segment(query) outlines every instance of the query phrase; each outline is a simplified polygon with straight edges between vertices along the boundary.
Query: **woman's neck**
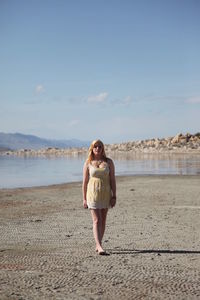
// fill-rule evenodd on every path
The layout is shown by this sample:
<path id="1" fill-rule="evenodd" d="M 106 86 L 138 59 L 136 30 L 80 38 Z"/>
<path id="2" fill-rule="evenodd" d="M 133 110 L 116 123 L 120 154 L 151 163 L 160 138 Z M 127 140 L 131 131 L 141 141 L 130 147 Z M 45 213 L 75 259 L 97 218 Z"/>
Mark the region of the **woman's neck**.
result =
<path id="1" fill-rule="evenodd" d="M 94 160 L 103 160 L 103 157 L 100 155 L 95 155 L 94 158 Z"/>

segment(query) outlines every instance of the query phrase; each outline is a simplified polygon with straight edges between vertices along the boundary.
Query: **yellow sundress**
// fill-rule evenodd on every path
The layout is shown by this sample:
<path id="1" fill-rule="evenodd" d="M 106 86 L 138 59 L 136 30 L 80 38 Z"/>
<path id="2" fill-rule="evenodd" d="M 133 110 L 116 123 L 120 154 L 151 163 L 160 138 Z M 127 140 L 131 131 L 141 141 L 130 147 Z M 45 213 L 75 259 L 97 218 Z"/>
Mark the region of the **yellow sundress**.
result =
<path id="1" fill-rule="evenodd" d="M 109 168 L 108 164 L 101 168 L 98 168 L 90 164 L 89 165 L 89 174 L 90 176 L 89 181 L 87 187 L 87 204 L 89 209 L 99 209 L 108 208 L 110 207 L 111 191 L 110 183 Z"/>

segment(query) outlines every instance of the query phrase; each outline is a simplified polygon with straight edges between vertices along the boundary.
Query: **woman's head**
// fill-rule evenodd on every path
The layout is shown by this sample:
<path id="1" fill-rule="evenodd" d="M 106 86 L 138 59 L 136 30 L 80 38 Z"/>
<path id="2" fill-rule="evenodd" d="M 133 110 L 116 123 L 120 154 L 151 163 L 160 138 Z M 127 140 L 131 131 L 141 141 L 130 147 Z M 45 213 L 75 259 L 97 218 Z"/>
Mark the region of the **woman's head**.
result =
<path id="1" fill-rule="evenodd" d="M 102 158 L 102 159 L 106 159 L 106 156 L 103 142 L 102 141 L 98 139 L 99 140 L 94 140 L 91 144 L 89 148 L 88 159 L 89 163 L 90 162 L 96 157 L 94 156 L 98 156 Z"/>

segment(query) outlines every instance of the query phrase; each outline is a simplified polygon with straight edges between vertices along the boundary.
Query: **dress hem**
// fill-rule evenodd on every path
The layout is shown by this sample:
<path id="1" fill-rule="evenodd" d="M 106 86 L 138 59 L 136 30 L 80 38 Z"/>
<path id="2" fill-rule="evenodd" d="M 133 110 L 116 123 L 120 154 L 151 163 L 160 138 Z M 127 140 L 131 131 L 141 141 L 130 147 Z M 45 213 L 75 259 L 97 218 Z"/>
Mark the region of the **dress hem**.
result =
<path id="1" fill-rule="evenodd" d="M 102 206 L 96 207 L 98 206 L 93 207 L 88 205 L 88 209 L 108 209 L 111 207 L 109 206 Z"/>

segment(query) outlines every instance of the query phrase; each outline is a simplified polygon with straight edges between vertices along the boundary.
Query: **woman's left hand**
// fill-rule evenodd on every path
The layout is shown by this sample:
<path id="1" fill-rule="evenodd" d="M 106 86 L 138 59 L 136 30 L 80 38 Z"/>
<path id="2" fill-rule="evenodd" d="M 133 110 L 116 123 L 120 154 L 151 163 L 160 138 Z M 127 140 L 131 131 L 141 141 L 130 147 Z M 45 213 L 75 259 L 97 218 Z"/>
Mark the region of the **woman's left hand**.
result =
<path id="1" fill-rule="evenodd" d="M 110 201 L 111 208 L 113 208 L 115 206 L 116 202 L 116 197 L 112 197 Z"/>

